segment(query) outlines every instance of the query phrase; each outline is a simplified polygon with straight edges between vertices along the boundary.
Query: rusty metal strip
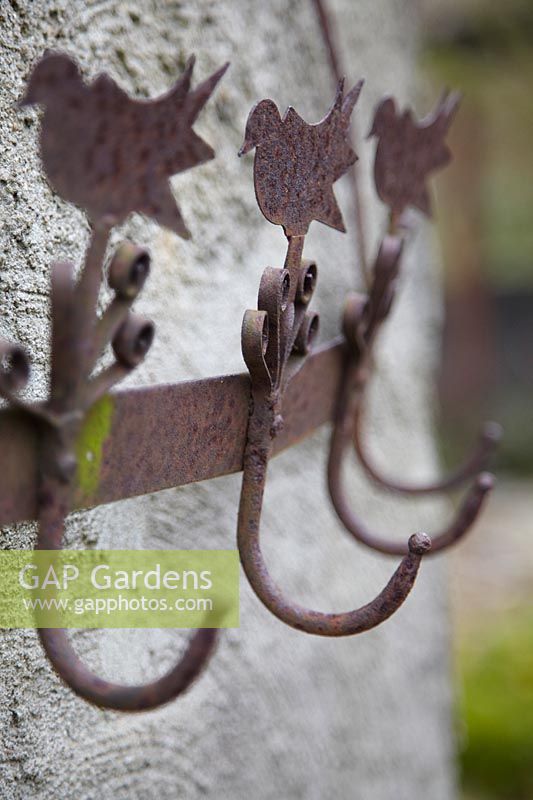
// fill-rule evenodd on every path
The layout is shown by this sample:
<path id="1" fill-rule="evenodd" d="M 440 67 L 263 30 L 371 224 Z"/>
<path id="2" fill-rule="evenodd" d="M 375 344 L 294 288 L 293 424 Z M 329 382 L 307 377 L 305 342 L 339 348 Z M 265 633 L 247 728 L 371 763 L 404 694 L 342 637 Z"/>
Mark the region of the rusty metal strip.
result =
<path id="1" fill-rule="evenodd" d="M 77 485 L 74 508 L 84 508 L 242 471 L 250 397 L 250 380 L 246 373 L 158 386 L 118 391 L 110 395 L 113 406 L 113 416 L 109 433 L 103 444 L 98 484 L 92 493 L 86 493 Z M 336 397 L 341 380 L 342 358 L 342 341 L 338 339 L 316 350 L 289 383 L 284 400 L 285 427 L 276 441 L 275 454 L 293 445 L 333 418 Z M 0 526 L 37 518 L 37 429 L 28 417 L 16 410 L 0 411 Z"/>

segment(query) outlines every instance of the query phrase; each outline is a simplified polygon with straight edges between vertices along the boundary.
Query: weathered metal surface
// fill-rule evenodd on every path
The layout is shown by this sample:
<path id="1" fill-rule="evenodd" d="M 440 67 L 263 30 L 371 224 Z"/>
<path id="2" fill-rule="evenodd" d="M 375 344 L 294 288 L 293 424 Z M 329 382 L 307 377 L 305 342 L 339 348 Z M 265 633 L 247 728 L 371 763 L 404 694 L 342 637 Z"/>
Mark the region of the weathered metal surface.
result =
<path id="1" fill-rule="evenodd" d="M 65 199 L 83 208 L 93 222 L 109 217 L 117 225 L 131 212 L 142 212 L 186 239 L 190 236 L 168 183 L 169 177 L 214 158 L 214 150 L 194 132 L 192 126 L 229 64 L 224 65 L 193 91 L 190 87 L 195 58 L 191 56 L 182 76 L 167 93 L 153 100 L 134 101 L 106 74 L 99 75 L 89 86 L 83 83 L 77 64 L 65 54 L 49 52 L 39 61 L 31 74 L 23 105 L 37 103 L 45 106 L 41 132 L 41 156 L 46 173 L 55 191 Z"/>
<path id="2" fill-rule="evenodd" d="M 86 210 L 93 229 L 80 279 L 75 283 L 73 266 L 65 262 L 52 267 L 52 355 L 50 397 L 42 404 L 28 404 L 17 396 L 29 376 L 26 357 L 19 347 L 0 343 L 0 394 L 19 415 L 4 415 L 0 431 L 16 419 L 5 452 L 10 460 L 7 473 L 12 481 L 24 466 L 29 467 L 21 481 L 29 495 L 24 499 L 17 484 L 13 496 L 2 503 L 2 511 L 11 521 L 17 514 L 36 516 L 39 522 L 38 548 L 52 550 L 61 548 L 65 518 L 76 504 L 98 491 L 103 452 L 113 417 L 109 390 L 144 359 L 154 339 L 154 323 L 130 312 L 149 272 L 148 252 L 126 241 L 116 250 L 109 269 L 109 285 L 116 295 L 99 319 L 97 313 L 103 266 L 111 229 L 134 210 L 148 215 L 185 238 L 190 237 L 168 184 L 168 177 L 211 159 L 215 153 L 191 129 L 195 119 L 225 71 L 227 64 L 193 91 L 189 89 L 194 61 L 190 59 L 183 75 L 167 95 L 152 101 L 132 101 L 107 75 L 101 75 L 88 87 L 82 82 L 77 65 L 65 54 L 49 53 L 34 67 L 22 105 L 40 102 L 45 108 L 40 137 L 43 166 L 53 187 L 62 197 Z M 157 706 L 182 693 L 202 671 L 214 648 L 217 631 L 204 629 L 195 634 L 185 655 L 165 677 L 145 686 L 125 687 L 103 681 L 84 667 L 63 630 L 39 628 L 39 635 L 50 660 L 61 676 L 77 694 L 100 706 L 132 711 Z M 114 355 L 113 363 L 94 376 L 94 368 L 102 352 L 110 346 Z M 133 465 L 123 462 L 120 466 L 128 472 Z M 158 459 L 167 457 L 162 447 Z M 126 443 L 121 451 L 126 459 Z M 25 463 L 31 453 L 32 464 Z"/>
<path id="3" fill-rule="evenodd" d="M 332 435 L 328 463 L 328 484 L 331 501 L 345 528 L 359 541 L 377 551 L 392 555 L 407 555 L 409 550 L 405 543 L 370 529 L 355 513 L 344 488 L 342 478 L 342 465 L 347 454 L 353 445 L 358 456 L 369 475 L 381 486 L 399 493 L 412 495 L 439 492 L 462 485 L 470 479 L 476 478 L 453 519 L 444 530 L 431 536 L 432 545 L 430 553 L 435 554 L 455 543 L 469 531 L 477 518 L 494 483 L 493 476 L 482 471 L 499 437 L 499 428 L 493 424 L 487 425 L 485 434 L 475 452 L 450 476 L 425 485 L 416 485 L 405 482 L 391 482 L 383 478 L 368 461 L 364 448 L 362 425 L 365 391 L 372 373 L 371 365 L 374 342 L 382 324 L 388 315 L 393 303 L 403 248 L 401 236 L 389 236 L 384 237 L 374 267 L 374 279 L 368 298 L 354 295 L 347 302 L 344 318 L 344 330 L 346 338 L 345 363 L 342 372 L 343 377 Z"/>
<path id="4" fill-rule="evenodd" d="M 459 104 L 460 97 L 458 93 L 445 93 L 434 112 L 420 122 L 415 119 L 410 108 L 399 114 L 394 99 L 390 97 L 383 99 L 377 108 L 369 137 L 376 136 L 378 140 L 374 169 L 375 186 L 380 199 L 389 206 L 392 216 L 397 218 L 408 206 L 412 206 L 431 217 L 431 202 L 426 182 L 431 173 L 446 166 L 451 158 L 451 153 L 444 140 Z"/>
<path id="5" fill-rule="evenodd" d="M 16 410 L 1 410 L 0 415 L 0 466 L 2 477 L 0 484 L 0 524 L 5 525 L 27 519 L 37 519 L 37 489 L 39 477 L 38 450 L 38 428 L 30 417 Z"/>
<path id="6" fill-rule="evenodd" d="M 262 100 L 251 111 L 247 122 L 244 142 L 239 154 L 245 154 L 255 147 L 254 179 L 257 201 L 264 216 L 272 223 L 282 225 L 287 236 L 302 236 L 306 234 L 311 221 L 316 220 L 341 231 L 345 231 L 342 215 L 334 195 L 332 185 L 358 159 L 348 139 L 351 114 L 364 82 L 360 81 L 343 97 L 344 81 L 340 79 L 333 105 L 324 119 L 315 125 L 307 124 L 291 106 L 282 118 L 275 103 L 270 100 Z"/>
<path id="7" fill-rule="evenodd" d="M 78 456 L 90 467 L 97 461 L 96 479 L 87 490 L 75 480 L 73 508 L 84 508 L 242 471 L 250 395 L 250 378 L 242 374 L 114 392 L 110 397 L 110 423 L 107 435 L 100 441 L 99 436 L 104 426 L 95 420 L 95 435 L 82 438 L 88 445 Z M 284 427 L 274 443 L 275 454 L 299 442 L 333 417 L 343 361 L 343 347 L 340 339 L 315 350 L 301 369 L 291 378 L 284 396 Z M 38 430 L 29 417 L 11 409 L 0 412 L 0 468 L 2 472 L 0 487 L 0 525 L 37 518 L 38 465 L 37 460 Z"/>
<path id="8" fill-rule="evenodd" d="M 115 297 L 101 316 L 97 315 L 103 265 L 112 227 L 133 211 L 143 212 L 184 237 L 189 235 L 168 185 L 169 176 L 211 159 L 214 151 L 193 132 L 192 124 L 225 71 L 227 64 L 191 92 L 192 58 L 180 79 L 166 95 L 151 101 L 133 101 L 105 74 L 86 87 L 75 64 L 67 55 L 50 53 L 34 68 L 24 102 L 45 105 L 41 139 L 42 160 L 51 184 L 64 198 L 84 208 L 92 223 L 92 233 L 80 279 L 75 283 L 73 264 L 60 262 L 52 267 L 52 355 L 50 397 L 44 403 L 28 404 L 17 395 L 30 377 L 27 357 L 19 347 L 0 340 L 0 393 L 11 408 L 0 412 L 0 452 L 3 480 L 0 490 L 0 524 L 31 518 L 39 520 L 39 548 L 61 549 L 65 517 L 73 510 L 243 470 L 238 522 L 238 545 L 244 570 L 257 596 L 280 620 L 300 630 L 329 637 L 360 633 L 381 623 L 398 609 L 412 588 L 422 556 L 432 548 L 430 538 L 420 532 L 401 545 L 370 532 L 351 511 L 340 480 L 342 460 L 352 442 L 372 478 L 386 484 L 366 459 L 361 434 L 363 395 L 370 373 L 373 342 L 393 304 L 403 245 L 400 215 L 409 204 L 430 213 L 426 177 L 450 159 L 444 138 L 457 104 L 457 96 L 445 96 L 433 116 L 417 124 L 409 111 L 400 116 L 391 98 L 380 103 L 371 133 L 379 138 L 374 169 L 378 194 L 391 208 L 391 225 L 378 253 L 369 298 L 351 297 L 344 318 L 344 337 L 310 354 L 319 316 L 308 309 L 317 281 L 317 264 L 302 259 L 305 233 L 313 219 L 344 232 L 344 222 L 333 192 L 333 184 L 357 160 L 348 138 L 351 114 L 363 84 L 359 82 L 344 98 L 340 79 L 334 104 L 322 122 L 308 126 L 291 107 L 282 119 L 272 100 L 261 101 L 250 113 L 241 155 L 256 147 L 254 171 L 257 200 L 266 219 L 283 226 L 289 242 L 284 268 L 266 268 L 259 289 L 258 310 L 246 312 L 242 330 L 243 355 L 250 373 L 109 394 L 109 390 L 144 359 L 154 338 L 154 324 L 132 313 L 131 308 L 149 273 L 149 253 L 126 241 L 114 252 L 107 278 Z M 354 537 L 375 549 L 405 556 L 386 587 L 371 603 L 353 611 L 333 615 L 305 609 L 287 600 L 269 576 L 258 537 L 269 458 L 334 419 L 328 473 L 331 498 L 340 517 Z M 208 628 L 195 633 L 183 658 L 163 678 L 144 686 L 130 687 L 107 683 L 88 671 L 72 648 L 65 631 L 40 628 L 42 644 L 59 674 L 82 697 L 104 707 L 135 711 L 164 703 L 186 690 L 202 670 L 214 649 L 217 631 Z M 437 537 L 435 551 L 451 545 L 473 524 L 493 479 L 480 474 L 452 524 Z M 480 450 L 450 479 L 424 487 L 390 484 L 397 492 L 421 493 L 454 486 L 475 473 L 495 437 L 494 428 Z M 100 354 L 111 346 L 114 362 L 94 376 Z"/>
<path id="9" fill-rule="evenodd" d="M 89 670 L 73 648 L 66 630 L 39 627 L 38 633 L 45 652 L 59 675 L 80 697 L 99 706 L 116 710 L 135 712 L 157 707 L 184 693 L 199 676 L 215 650 L 218 630 L 209 628 L 199 630 L 190 638 L 186 651 L 173 667 L 159 679 L 143 685 L 124 685 L 104 680 Z M 48 550 L 59 550 L 62 546 L 64 519 L 70 507 L 70 494 L 68 485 L 57 486 L 57 481 L 45 477 L 39 488 L 39 533 L 38 548 Z"/>
<path id="10" fill-rule="evenodd" d="M 365 403 L 364 390 L 368 382 L 361 389 L 358 403 L 354 413 L 353 426 L 353 442 L 358 458 L 366 473 L 374 482 L 388 490 L 399 494 L 416 495 L 429 494 L 454 490 L 459 488 L 486 468 L 501 438 L 502 432 L 500 426 L 492 422 L 488 422 L 483 425 L 477 442 L 462 464 L 453 469 L 449 474 L 439 478 L 432 482 L 421 484 L 397 479 L 383 475 L 372 462 L 366 450 L 366 441 L 368 437 L 364 433 L 364 419 Z"/>
<path id="11" fill-rule="evenodd" d="M 268 268 L 264 272 L 259 293 L 258 310 L 246 312 L 242 332 L 243 354 L 251 375 L 253 401 L 249 421 L 243 467 L 243 477 L 239 507 L 237 540 L 242 566 L 254 591 L 263 604 L 285 624 L 311 634 L 335 637 L 359 634 L 380 624 L 392 615 L 405 600 L 414 583 L 422 556 L 431 548 L 431 542 L 424 533 L 413 535 L 408 541 L 408 552 L 385 588 L 372 602 L 358 609 L 340 613 L 325 613 L 303 607 L 288 599 L 272 579 L 262 553 L 260 541 L 261 515 L 269 461 L 273 454 L 275 441 L 285 427 L 285 377 L 300 366 L 309 347 L 303 348 L 304 356 L 294 349 L 299 331 L 311 316 L 307 310 L 314 288 L 314 282 L 308 282 L 309 290 L 303 294 L 289 290 L 289 270 Z M 302 277 L 308 274 L 309 265 L 303 261 L 300 266 L 300 276 L 295 282 L 298 287 L 303 284 Z M 295 258 L 290 239 L 286 265 Z"/>
<path id="12" fill-rule="evenodd" d="M 316 126 L 308 126 L 290 107 L 282 121 L 273 101 L 262 101 L 251 111 L 241 154 L 256 146 L 254 177 L 257 200 L 263 214 L 272 222 L 282 225 L 289 241 L 284 269 L 268 268 L 264 271 L 259 291 L 257 311 L 246 311 L 242 328 L 242 351 L 252 382 L 252 399 L 243 464 L 243 477 L 239 507 L 237 540 L 242 566 L 254 591 L 263 604 L 284 623 L 307 633 L 334 637 L 358 634 L 378 625 L 392 615 L 405 600 L 414 583 L 422 556 L 431 548 L 431 540 L 424 534 L 415 534 L 409 540 L 406 555 L 384 590 L 369 604 L 348 612 L 329 614 L 302 607 L 288 599 L 272 579 L 262 553 L 260 541 L 261 516 L 268 466 L 277 438 L 285 426 L 285 393 L 289 376 L 303 367 L 318 325 L 318 316 L 307 310 L 316 284 L 317 267 L 302 260 L 304 238 L 311 220 L 317 219 L 343 232 L 344 225 L 332 191 L 332 183 L 354 163 L 355 156 L 347 137 L 350 115 L 362 84 L 357 84 L 343 101 L 342 97 L 343 81 L 340 80 L 333 108 L 323 122 Z M 389 311 L 380 304 L 375 311 L 383 317 Z"/>
<path id="13" fill-rule="evenodd" d="M 185 693 L 199 676 L 211 658 L 217 642 L 217 630 L 205 628 L 197 631 L 188 643 L 186 651 L 177 664 L 158 680 L 142 685 L 121 685 L 99 678 L 89 671 L 77 654 L 73 653 L 66 630 L 39 629 L 39 634 L 44 648 L 60 677 L 84 699 L 97 705 L 116 710 L 134 712 L 151 709 L 162 705 Z"/>

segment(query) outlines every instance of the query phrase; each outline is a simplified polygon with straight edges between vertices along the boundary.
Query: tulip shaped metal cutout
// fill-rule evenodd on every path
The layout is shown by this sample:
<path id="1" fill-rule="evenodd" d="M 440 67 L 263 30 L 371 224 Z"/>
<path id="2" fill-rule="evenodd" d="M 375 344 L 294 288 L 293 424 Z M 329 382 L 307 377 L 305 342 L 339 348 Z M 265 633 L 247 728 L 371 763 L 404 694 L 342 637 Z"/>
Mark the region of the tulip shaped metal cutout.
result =
<path id="1" fill-rule="evenodd" d="M 188 233 L 168 185 L 168 177 L 214 157 L 212 149 L 193 132 L 192 123 L 211 94 L 227 65 L 191 92 L 190 85 L 194 59 L 189 61 L 182 77 L 164 97 L 150 101 L 133 101 L 106 75 L 99 76 L 89 87 L 83 83 L 76 64 L 66 54 L 47 54 L 34 68 L 23 104 L 40 103 L 45 105 L 41 134 L 41 150 L 44 169 L 53 187 L 67 200 L 81 206 L 87 213 L 93 229 L 81 276 L 76 282 L 71 263 L 55 263 L 52 268 L 52 356 L 50 397 L 45 403 L 27 404 L 16 397 L 29 378 L 29 362 L 20 346 L 1 343 L 0 394 L 21 412 L 32 417 L 41 428 L 40 484 L 38 493 L 39 549 L 61 550 L 65 520 L 71 509 L 77 466 L 75 450 L 82 423 L 93 404 L 136 367 L 146 356 L 154 336 L 154 324 L 129 310 L 149 274 L 150 258 L 146 251 L 127 241 L 116 249 L 108 270 L 108 283 L 115 297 L 100 317 L 96 314 L 105 257 L 111 229 L 133 211 L 143 212 L 187 239 Z M 38 629 L 46 653 L 60 676 L 78 695 L 99 706 L 130 712 L 155 707 L 183 693 L 200 673 L 213 652 L 216 638 L 215 629 L 202 629 L 194 634 L 183 657 L 166 675 L 148 685 L 132 686 L 109 683 L 90 672 L 75 652 L 64 629 Z M 94 374 L 99 357 L 110 343 L 114 354 L 113 364 Z"/>
<path id="2" fill-rule="evenodd" d="M 431 542 L 425 534 L 416 534 L 409 539 L 406 555 L 384 590 L 370 603 L 358 609 L 341 613 L 324 613 L 304 608 L 288 600 L 269 574 L 260 546 L 260 523 L 267 471 L 275 440 L 283 425 L 283 394 L 290 376 L 301 367 L 318 328 L 318 316 L 309 310 L 317 276 L 316 264 L 302 259 L 304 237 L 310 223 L 314 219 L 344 231 L 342 218 L 333 194 L 332 185 L 356 159 L 347 137 L 350 115 L 361 88 L 360 82 L 343 99 L 343 84 L 341 80 L 332 108 L 322 122 L 312 125 L 305 123 L 291 107 L 282 119 L 272 101 L 264 100 L 253 109 L 248 120 L 242 153 L 256 146 L 254 171 L 256 195 L 261 209 L 269 221 L 282 225 L 288 238 L 288 249 L 284 269 L 268 268 L 264 271 L 259 291 L 258 310 L 246 312 L 242 330 L 242 350 L 252 381 L 252 398 L 243 468 L 243 477 L 238 520 L 238 547 L 243 567 L 253 589 L 265 606 L 282 621 L 299 630 L 323 636 L 348 636 L 371 629 L 391 616 L 405 600 L 415 580 L 422 556 L 431 548 Z"/>

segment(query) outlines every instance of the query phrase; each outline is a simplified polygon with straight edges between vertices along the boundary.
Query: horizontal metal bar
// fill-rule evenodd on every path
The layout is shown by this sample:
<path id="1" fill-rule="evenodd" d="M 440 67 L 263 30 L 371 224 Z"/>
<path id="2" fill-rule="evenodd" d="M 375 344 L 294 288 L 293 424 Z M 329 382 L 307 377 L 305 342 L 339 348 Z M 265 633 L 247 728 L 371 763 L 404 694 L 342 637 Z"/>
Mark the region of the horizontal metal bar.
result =
<path id="1" fill-rule="evenodd" d="M 251 394 L 249 375 L 240 374 L 110 393 L 95 409 L 81 437 L 78 474 L 74 507 L 85 508 L 241 471 L 245 444 Z M 337 339 L 313 352 L 290 381 L 283 398 L 284 428 L 276 439 L 275 452 L 279 452 L 306 437 L 333 416 L 342 370 L 342 340 Z M 0 412 L 0 525 L 37 518 L 38 461 L 39 434 L 34 421 L 19 411 L 5 410 Z"/>

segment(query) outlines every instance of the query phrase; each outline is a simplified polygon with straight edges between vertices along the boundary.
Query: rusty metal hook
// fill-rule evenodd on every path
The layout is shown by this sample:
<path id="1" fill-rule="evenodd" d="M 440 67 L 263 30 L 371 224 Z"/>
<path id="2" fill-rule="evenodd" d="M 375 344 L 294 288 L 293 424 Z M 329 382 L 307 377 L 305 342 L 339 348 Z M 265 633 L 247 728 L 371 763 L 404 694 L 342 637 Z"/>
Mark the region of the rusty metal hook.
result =
<path id="1" fill-rule="evenodd" d="M 288 625 L 310 633 L 327 636 L 344 636 L 363 632 L 379 624 L 393 614 L 404 601 L 413 585 L 422 556 L 432 547 L 426 534 L 416 534 L 409 539 L 406 555 L 384 590 L 366 606 L 346 613 L 327 614 L 303 608 L 287 600 L 269 575 L 260 546 L 260 522 L 267 469 L 276 438 L 283 426 L 283 397 L 286 387 L 304 359 L 318 325 L 318 316 L 307 311 L 316 283 L 316 265 L 302 261 L 304 237 L 312 220 L 317 220 L 344 232 L 344 224 L 331 186 L 357 160 L 348 138 L 350 117 L 362 86 L 361 80 L 344 98 L 344 82 L 340 79 L 334 103 L 325 118 L 315 125 L 309 125 L 290 107 L 282 118 L 272 100 L 263 100 L 252 109 L 247 122 L 242 154 L 255 147 L 254 176 L 256 196 L 261 210 L 269 221 L 282 225 L 288 238 L 288 249 L 284 268 L 264 270 L 258 297 L 258 310 L 245 312 L 242 330 L 242 352 L 251 377 L 252 398 L 243 463 L 243 478 L 239 508 L 237 541 L 242 564 L 254 592 L 270 611 Z"/>
<path id="2" fill-rule="evenodd" d="M 497 423 L 487 422 L 482 425 L 477 442 L 462 463 L 445 476 L 432 482 L 421 484 L 396 480 L 388 476 L 383 475 L 371 461 L 365 449 L 365 438 L 363 434 L 364 404 L 364 387 L 362 387 L 353 417 L 353 430 L 352 441 L 360 463 L 373 482 L 388 490 L 399 494 L 420 495 L 445 492 L 459 488 L 469 480 L 481 474 L 487 465 L 501 439 L 501 428 Z"/>
<path id="3" fill-rule="evenodd" d="M 190 641 L 185 653 L 177 664 L 158 680 L 142 685 L 123 685 L 103 680 L 91 672 L 75 653 L 68 639 L 67 632 L 63 629 L 50 629 L 40 628 L 39 634 L 42 645 L 50 661 L 61 678 L 74 692 L 84 699 L 100 707 L 122 711 L 141 711 L 156 708 L 174 699 L 185 692 L 196 679 L 211 657 L 216 641 L 216 629 L 199 629 Z"/>
<path id="4" fill-rule="evenodd" d="M 149 274 L 149 253 L 126 241 L 117 249 L 109 267 L 107 282 L 116 295 L 99 320 L 96 311 L 101 285 L 103 263 L 111 229 L 133 212 L 142 212 L 186 239 L 190 236 L 168 184 L 168 177 L 214 158 L 214 150 L 193 131 L 194 122 L 226 70 L 228 63 L 194 89 L 190 89 L 195 56 L 190 58 L 181 77 L 168 93 L 154 100 L 138 102 L 126 95 L 109 76 L 102 74 L 89 85 L 84 84 L 78 66 L 67 54 L 48 52 L 34 67 L 21 105 L 38 103 L 44 106 L 40 138 L 42 164 L 52 187 L 65 199 L 83 208 L 92 224 L 92 233 L 81 276 L 76 285 L 73 266 L 67 262 L 52 266 L 52 314 L 50 398 L 43 404 L 27 404 L 16 396 L 30 375 L 28 361 L 21 348 L 0 341 L 0 394 L 39 425 L 38 549 L 61 550 L 64 522 L 72 506 L 76 468 L 75 447 L 85 415 L 96 402 L 142 361 L 154 340 L 153 322 L 131 313 L 131 306 Z M 48 657 L 63 680 L 80 696 L 102 707 L 132 711 L 156 707 L 183 693 L 199 674 L 213 652 L 217 634 L 216 629 L 201 629 L 194 635 L 183 658 L 162 678 L 142 686 L 123 686 L 105 681 L 92 674 L 77 656 L 64 629 L 40 629 L 39 634 Z M 114 363 L 93 375 L 97 360 L 110 343 L 114 354 Z"/>
<path id="5" fill-rule="evenodd" d="M 374 341 L 393 304 L 404 244 L 402 216 L 407 206 L 413 206 L 429 216 L 432 208 L 426 182 L 429 173 L 447 164 L 451 156 L 444 139 L 459 102 L 458 95 L 444 94 L 436 110 L 424 120 L 417 122 L 409 111 L 399 115 L 393 99 L 387 97 L 377 108 L 370 134 L 378 138 L 374 170 L 377 193 L 390 209 L 389 234 L 384 237 L 378 252 L 368 298 L 353 296 L 346 306 L 343 323 L 347 346 L 345 367 L 331 443 L 328 467 L 328 485 L 333 505 L 346 528 L 361 542 L 383 553 L 398 555 L 406 552 L 405 545 L 385 538 L 369 530 L 351 509 L 342 484 L 341 467 L 348 445 L 352 444 L 363 467 L 371 479 L 380 486 L 402 494 L 416 495 L 439 492 L 458 487 L 475 476 L 475 481 L 453 520 L 444 531 L 433 537 L 432 554 L 441 551 L 460 539 L 474 523 L 494 482 L 492 475 L 482 471 L 501 435 L 500 427 L 491 422 L 484 426 L 479 444 L 463 464 L 442 480 L 422 485 L 390 480 L 381 475 L 366 454 L 362 430 L 365 390 L 369 382 Z"/>
<path id="6" fill-rule="evenodd" d="M 457 488 L 470 479 L 477 476 L 484 470 L 501 438 L 501 428 L 497 423 L 488 422 L 483 425 L 477 445 L 462 463 L 446 476 L 434 482 L 423 484 L 399 481 L 383 476 L 371 461 L 366 452 L 363 425 L 366 392 L 371 374 L 370 365 L 374 341 L 393 304 L 396 293 L 396 284 L 404 248 L 404 240 L 399 234 L 393 235 L 389 234 L 383 239 L 374 265 L 373 280 L 368 297 L 361 303 L 357 300 L 346 305 L 343 323 L 344 332 L 354 357 L 358 363 L 357 388 L 352 414 L 352 437 L 354 447 L 360 462 L 368 476 L 378 485 L 396 493 L 413 495 L 437 493 Z"/>
<path id="7" fill-rule="evenodd" d="M 60 677 L 76 694 L 99 707 L 123 711 L 141 711 L 157 707 L 174 699 L 185 692 L 198 677 L 208 662 L 215 648 L 217 637 L 217 629 L 199 629 L 189 641 L 186 651 L 176 664 L 159 679 L 142 685 L 124 685 L 104 680 L 90 671 L 76 653 L 65 629 L 39 628 L 39 637 L 49 660 Z M 61 549 L 64 521 L 68 507 L 68 487 L 60 486 L 53 480 L 44 481 L 41 489 L 38 548 L 48 550 Z"/>
<path id="8" fill-rule="evenodd" d="M 109 266 L 108 281 L 116 295 L 102 316 L 94 323 L 95 302 L 99 292 L 100 261 L 105 251 L 109 228 L 104 226 L 95 230 L 88 252 L 84 271 L 78 284 L 74 285 L 72 264 L 55 264 L 52 273 L 52 363 L 50 408 L 55 415 L 56 424 L 47 426 L 42 435 L 42 476 L 39 494 L 39 526 L 38 549 L 61 550 L 64 522 L 70 508 L 73 475 L 77 466 L 73 448 L 84 413 L 114 384 L 137 366 L 149 350 L 155 332 L 152 323 L 130 312 L 131 304 L 140 292 L 149 273 L 150 260 L 147 251 L 126 241 L 118 248 Z M 49 659 L 59 675 L 78 695 L 99 706 L 122 711 L 137 711 L 155 707 L 167 702 L 184 692 L 199 675 L 214 651 L 217 635 L 216 629 L 199 629 L 192 638 L 184 655 L 172 669 L 159 679 L 144 685 L 130 686 L 105 681 L 88 670 L 74 650 L 64 629 L 39 628 L 39 636 Z M 95 363 L 102 351 L 111 342 L 115 357 L 114 363 L 95 377 L 90 377 Z"/>
<path id="9" fill-rule="evenodd" d="M 358 367 L 350 364 L 350 357 L 348 356 L 343 376 L 332 434 L 328 462 L 328 485 L 331 501 L 337 514 L 347 530 L 360 542 L 379 552 L 392 555 L 405 555 L 408 551 L 404 543 L 387 538 L 369 529 L 353 511 L 343 486 L 341 473 L 346 455 L 353 442 L 354 406 L 357 402 L 358 388 Z M 494 482 L 491 474 L 481 473 L 462 503 L 453 521 L 441 532 L 431 537 L 432 547 L 428 554 L 439 552 L 453 544 L 469 530 L 475 521 Z"/>
<path id="10" fill-rule="evenodd" d="M 243 353 L 252 381 L 252 409 L 250 415 L 243 464 L 243 477 L 239 508 L 237 541 L 242 565 L 253 590 L 266 607 L 283 622 L 295 628 L 312 634 L 337 637 L 357 634 L 375 627 L 392 615 L 405 600 L 414 583 L 422 557 L 431 547 L 430 539 L 424 534 L 415 534 L 408 540 L 408 552 L 385 588 L 373 601 L 358 609 L 342 613 L 323 613 L 302 607 L 286 599 L 269 574 L 260 546 L 260 523 L 268 463 L 273 451 L 274 440 L 283 427 L 282 404 L 284 388 L 305 357 L 318 323 L 318 317 L 306 310 L 312 296 L 316 281 L 316 265 L 311 262 L 300 262 L 304 237 L 298 237 L 298 242 L 289 238 L 289 247 L 284 270 L 269 268 L 263 272 L 258 300 L 258 311 L 246 311 L 242 332 Z M 285 369 L 292 360 L 292 370 Z"/>
<path id="11" fill-rule="evenodd" d="M 408 554 L 403 559 L 384 589 L 369 603 L 357 609 L 340 613 L 325 613 L 305 608 L 287 599 L 269 574 L 260 546 L 260 522 L 268 462 L 272 447 L 271 442 L 266 443 L 267 425 L 272 429 L 272 417 L 266 422 L 259 410 L 250 417 L 249 441 L 245 453 L 243 479 L 239 509 L 237 542 L 243 568 L 252 588 L 259 599 L 276 617 L 289 626 L 311 634 L 334 637 L 355 635 L 367 631 L 388 619 L 404 602 L 414 583 L 422 557 L 431 547 L 430 539 L 424 534 L 416 534 L 410 537 L 408 544 Z M 264 442 L 254 441 L 256 434 Z"/>

